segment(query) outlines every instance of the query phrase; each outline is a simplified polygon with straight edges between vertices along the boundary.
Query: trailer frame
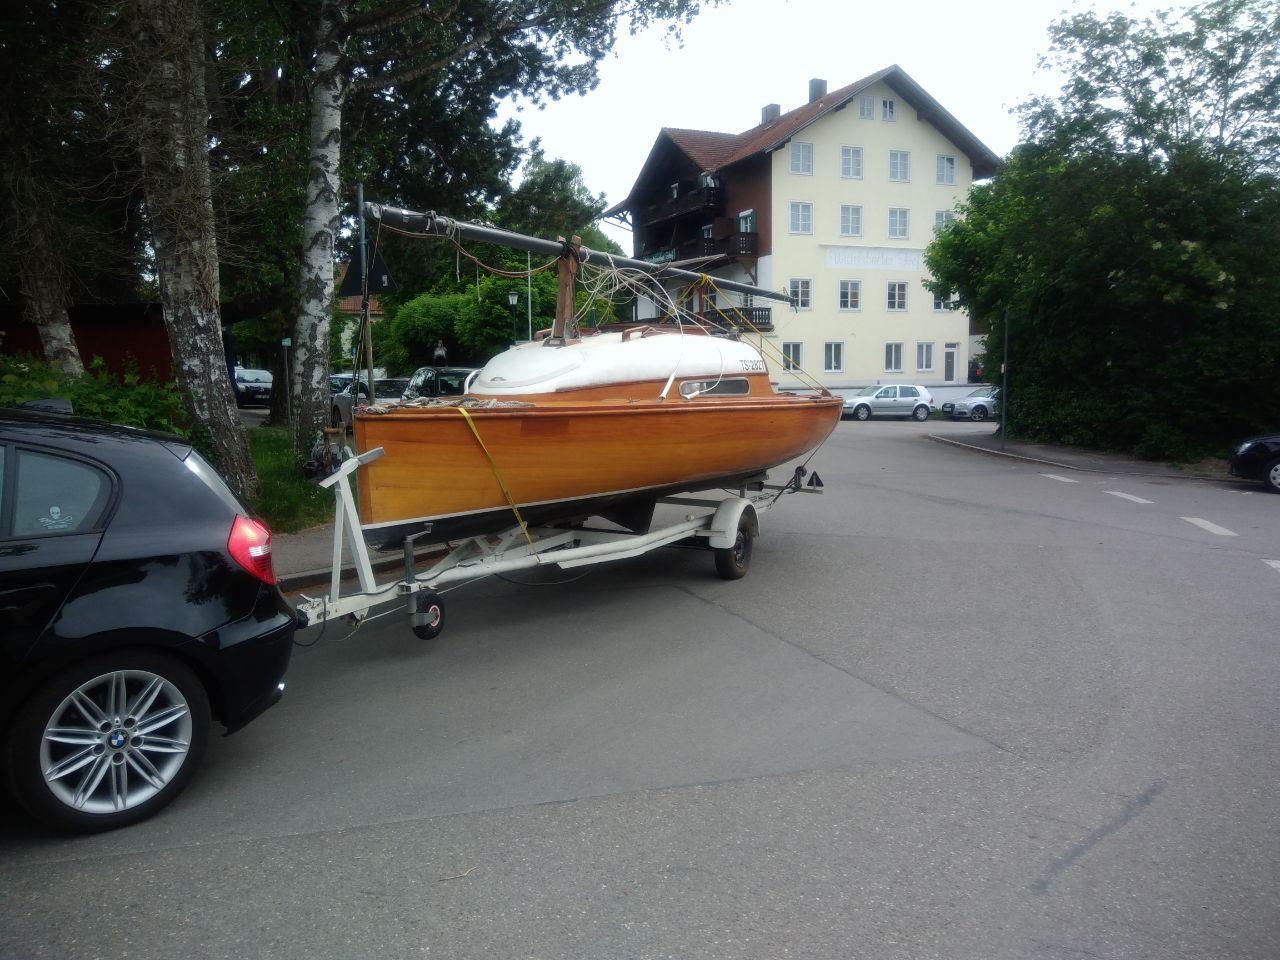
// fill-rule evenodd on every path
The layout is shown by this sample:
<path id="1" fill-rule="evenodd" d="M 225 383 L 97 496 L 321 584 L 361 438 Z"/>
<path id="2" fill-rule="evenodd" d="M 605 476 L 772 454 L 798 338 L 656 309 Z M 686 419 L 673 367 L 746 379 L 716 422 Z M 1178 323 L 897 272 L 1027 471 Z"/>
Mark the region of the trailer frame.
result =
<path id="1" fill-rule="evenodd" d="M 738 493 L 721 498 L 678 496 L 656 498 L 657 503 L 688 508 L 683 520 L 639 533 L 585 526 L 591 515 L 547 527 L 514 524 L 498 532 L 466 538 L 425 569 L 418 571 L 413 542 L 430 533 L 430 527 L 403 539 L 404 565 L 400 578 L 378 584 L 375 578 L 350 481 L 358 469 L 385 454 L 380 446 L 358 455 L 349 452 L 339 468 L 319 484 L 333 491 L 336 505 L 329 591 L 318 598 L 304 594 L 295 608 L 300 627 L 341 619 L 360 624 L 375 606 L 405 597 L 411 626 L 417 636 L 428 640 L 443 630 L 445 605 L 439 592 L 443 587 L 476 581 L 490 576 L 549 566 L 572 569 L 634 557 L 677 543 L 704 546 L 713 553 L 720 577 L 737 580 L 747 572 L 755 539 L 759 533 L 759 518 L 785 494 L 823 492 L 815 475 L 806 487 L 807 468 L 799 465 L 785 484 L 771 484 L 763 473 L 738 482 Z M 344 544 L 351 552 L 358 590 L 342 594 Z"/>

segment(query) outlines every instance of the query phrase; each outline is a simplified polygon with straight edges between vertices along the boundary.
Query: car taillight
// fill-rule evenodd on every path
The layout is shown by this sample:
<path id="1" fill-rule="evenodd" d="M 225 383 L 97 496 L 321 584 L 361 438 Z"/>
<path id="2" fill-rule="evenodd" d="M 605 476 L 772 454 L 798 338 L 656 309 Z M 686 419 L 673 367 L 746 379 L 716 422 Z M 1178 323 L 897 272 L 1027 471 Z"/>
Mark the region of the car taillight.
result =
<path id="1" fill-rule="evenodd" d="M 228 540 L 228 551 L 234 560 L 248 572 L 264 583 L 272 586 L 276 581 L 272 560 L 269 529 L 260 522 L 239 514 L 233 524 Z"/>

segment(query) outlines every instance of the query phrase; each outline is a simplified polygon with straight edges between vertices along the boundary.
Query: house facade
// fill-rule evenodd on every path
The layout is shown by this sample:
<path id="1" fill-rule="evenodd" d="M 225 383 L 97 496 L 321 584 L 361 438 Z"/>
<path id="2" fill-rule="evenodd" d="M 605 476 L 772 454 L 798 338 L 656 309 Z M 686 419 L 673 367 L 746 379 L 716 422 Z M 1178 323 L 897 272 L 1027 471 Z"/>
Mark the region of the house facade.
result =
<path id="1" fill-rule="evenodd" d="M 896 65 L 828 94 L 824 80 L 811 80 L 807 104 L 784 114 L 775 103 L 764 108 L 759 126 L 740 134 L 663 128 L 629 196 L 606 213 L 631 225 L 636 257 L 789 293 L 792 308 L 775 301 L 752 302 L 736 294 L 693 294 L 692 308 L 713 321 L 738 308 L 782 387 L 803 386 L 807 375 L 836 388 L 900 379 L 931 385 L 966 383 L 971 365 L 970 318 L 926 290 L 923 253 L 937 226 L 950 219 L 973 181 L 993 175 L 999 159 Z M 662 316 L 662 306 L 652 301 L 638 304 L 637 319 Z"/>

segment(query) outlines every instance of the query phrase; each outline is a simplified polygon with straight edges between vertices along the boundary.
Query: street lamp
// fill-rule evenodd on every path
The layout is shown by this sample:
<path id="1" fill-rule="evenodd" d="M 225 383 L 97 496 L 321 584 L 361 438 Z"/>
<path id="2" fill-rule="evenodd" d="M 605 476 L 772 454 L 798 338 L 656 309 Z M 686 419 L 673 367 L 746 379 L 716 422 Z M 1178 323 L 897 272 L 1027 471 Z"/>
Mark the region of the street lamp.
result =
<path id="1" fill-rule="evenodd" d="M 518 339 L 518 316 L 515 311 L 519 298 L 518 292 L 513 289 L 508 292 L 508 302 L 512 310 L 513 345 Z"/>

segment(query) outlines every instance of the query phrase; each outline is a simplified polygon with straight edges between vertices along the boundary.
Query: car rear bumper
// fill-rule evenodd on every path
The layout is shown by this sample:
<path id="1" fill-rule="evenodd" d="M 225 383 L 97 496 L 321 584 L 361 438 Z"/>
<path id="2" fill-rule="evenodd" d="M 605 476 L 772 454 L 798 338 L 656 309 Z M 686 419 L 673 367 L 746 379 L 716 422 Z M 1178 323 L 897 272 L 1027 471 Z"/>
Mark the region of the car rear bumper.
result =
<path id="1" fill-rule="evenodd" d="M 253 615 L 229 624 L 191 644 L 192 652 L 216 684 L 212 692 L 218 714 L 228 733 L 238 730 L 279 700 L 283 693 L 283 682 L 291 656 L 297 623 L 293 610 L 276 589 L 264 587 Z"/>

